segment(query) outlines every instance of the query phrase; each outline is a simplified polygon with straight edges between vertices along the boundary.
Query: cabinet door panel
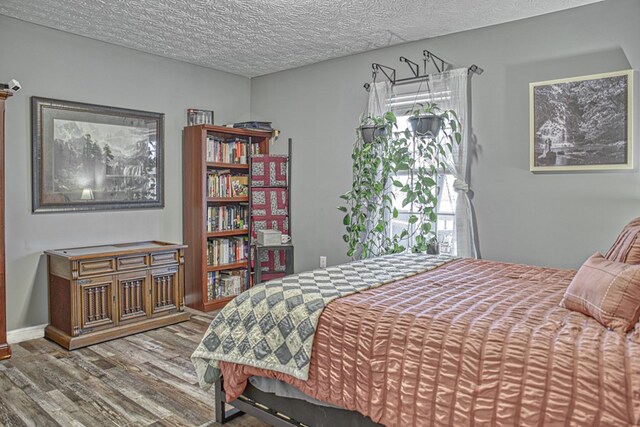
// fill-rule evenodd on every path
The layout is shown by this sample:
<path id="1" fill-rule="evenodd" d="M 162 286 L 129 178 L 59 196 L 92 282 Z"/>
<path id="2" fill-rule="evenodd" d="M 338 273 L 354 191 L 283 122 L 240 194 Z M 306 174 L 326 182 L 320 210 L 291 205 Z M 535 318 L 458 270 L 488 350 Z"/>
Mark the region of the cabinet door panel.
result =
<path id="1" fill-rule="evenodd" d="M 80 302 L 81 308 L 80 325 L 80 329 L 79 333 L 87 333 L 92 331 L 97 328 L 103 329 L 114 325 L 113 312 L 113 300 L 114 294 L 113 283 L 113 279 L 110 275 L 108 278 L 97 278 L 92 280 L 85 284 L 81 284 L 80 289 Z"/>
<path id="2" fill-rule="evenodd" d="M 146 271 L 127 274 L 119 275 L 117 280 L 118 286 L 118 297 L 117 312 L 119 323 L 125 323 L 128 321 L 148 317 L 147 306 L 147 302 L 148 288 Z"/>
<path id="3" fill-rule="evenodd" d="M 152 315 L 177 310 L 179 298 L 178 279 L 178 266 L 170 267 L 152 270 L 151 276 L 152 288 Z"/>

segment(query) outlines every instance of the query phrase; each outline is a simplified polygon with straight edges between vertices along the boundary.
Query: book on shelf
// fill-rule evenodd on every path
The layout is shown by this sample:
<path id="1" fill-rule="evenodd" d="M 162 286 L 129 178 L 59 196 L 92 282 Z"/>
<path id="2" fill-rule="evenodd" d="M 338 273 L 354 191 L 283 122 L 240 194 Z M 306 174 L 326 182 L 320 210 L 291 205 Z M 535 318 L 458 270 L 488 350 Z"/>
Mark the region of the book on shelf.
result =
<path id="1" fill-rule="evenodd" d="M 249 250 L 247 237 L 232 237 L 228 238 L 212 238 L 207 241 L 207 260 L 209 266 L 218 266 L 228 264 L 232 264 L 248 260 L 247 259 Z"/>
<path id="2" fill-rule="evenodd" d="M 248 196 L 248 175 L 232 175 L 230 170 L 207 171 L 207 191 L 208 197 L 233 197 Z"/>
<path id="3" fill-rule="evenodd" d="M 231 183 L 232 197 L 241 197 L 248 196 L 249 183 L 249 179 L 248 175 L 232 175 L 230 179 Z"/>
<path id="4" fill-rule="evenodd" d="M 214 136 L 208 136 L 206 144 L 206 162 L 241 164 L 247 164 L 249 155 L 259 154 L 259 144 L 255 143 L 249 143 L 248 140 L 240 138 L 231 138 L 224 140 Z"/>
<path id="5" fill-rule="evenodd" d="M 213 300 L 238 295 L 248 287 L 246 287 L 248 272 L 246 269 L 238 269 L 240 270 L 235 270 L 219 272 L 208 272 L 207 289 L 208 299 Z"/>
<path id="6" fill-rule="evenodd" d="M 211 206 L 207 207 L 207 220 L 206 224 L 208 232 L 239 230 L 248 228 L 249 211 L 248 204 L 236 204 L 238 205 L 218 206 Z"/>

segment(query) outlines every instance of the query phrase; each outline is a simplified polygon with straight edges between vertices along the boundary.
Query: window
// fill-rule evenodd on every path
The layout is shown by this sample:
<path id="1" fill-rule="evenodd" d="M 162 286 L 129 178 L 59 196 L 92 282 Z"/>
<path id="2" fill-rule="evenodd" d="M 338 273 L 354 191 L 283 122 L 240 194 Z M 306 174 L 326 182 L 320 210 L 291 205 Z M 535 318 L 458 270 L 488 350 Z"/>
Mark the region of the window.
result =
<path id="1" fill-rule="evenodd" d="M 454 188 L 455 177 L 447 172 L 439 175 L 437 181 L 440 191 L 436 208 L 437 220 L 431 225 L 436 235 L 439 245 L 440 253 L 455 253 L 455 241 L 454 237 L 455 223 L 455 209 L 457 198 L 457 194 Z M 398 131 L 409 128 L 409 113 L 415 106 L 428 102 L 435 102 L 442 108 L 443 102 L 450 98 L 450 94 L 446 92 L 434 93 L 426 92 L 420 93 L 419 89 L 412 93 L 401 95 L 396 94 L 389 99 L 389 106 L 396 115 L 397 119 Z M 399 194 L 397 187 L 392 187 L 395 195 L 394 206 L 399 212 L 398 218 L 391 219 L 390 234 L 395 235 L 400 234 L 403 229 L 407 229 L 412 236 L 414 225 L 409 223 L 409 218 L 413 213 L 413 204 L 402 207 L 402 198 Z M 405 184 L 409 176 L 405 173 L 393 178 Z M 410 247 L 414 244 L 406 238 L 402 243 L 405 247 Z"/>

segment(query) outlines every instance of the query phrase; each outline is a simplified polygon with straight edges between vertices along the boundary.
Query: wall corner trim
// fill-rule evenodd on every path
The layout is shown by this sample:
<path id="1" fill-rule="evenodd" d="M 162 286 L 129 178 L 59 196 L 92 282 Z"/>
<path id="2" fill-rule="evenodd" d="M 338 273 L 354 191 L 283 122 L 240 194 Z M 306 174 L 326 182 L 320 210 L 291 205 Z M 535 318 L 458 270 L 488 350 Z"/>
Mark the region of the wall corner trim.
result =
<path id="1" fill-rule="evenodd" d="M 44 331 L 47 324 L 33 326 L 7 331 L 7 342 L 11 345 L 30 340 L 44 337 Z"/>

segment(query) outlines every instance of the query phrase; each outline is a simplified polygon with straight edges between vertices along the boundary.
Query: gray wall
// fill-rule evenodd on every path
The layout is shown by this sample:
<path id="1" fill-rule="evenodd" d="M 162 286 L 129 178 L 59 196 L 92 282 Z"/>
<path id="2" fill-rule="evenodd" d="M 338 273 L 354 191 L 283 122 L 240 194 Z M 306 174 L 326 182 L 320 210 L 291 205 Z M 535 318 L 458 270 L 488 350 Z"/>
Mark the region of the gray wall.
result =
<path id="1" fill-rule="evenodd" d="M 418 62 L 425 47 L 457 65 L 479 64 L 486 72 L 472 79 L 473 114 L 472 125 L 477 139 L 476 154 L 471 167 L 471 184 L 482 258 L 552 266 L 575 268 L 596 251 L 606 251 L 624 224 L 633 217 L 640 216 L 640 178 L 637 165 L 633 172 L 533 174 L 529 171 L 529 128 L 528 83 L 532 82 L 640 67 L 640 3 L 636 0 L 610 0 L 598 4 L 497 26 L 450 35 L 324 62 L 252 79 L 251 118 L 272 120 L 283 132 L 282 138 L 294 138 L 292 207 L 293 215 L 293 236 L 296 243 L 296 271 L 317 267 L 319 255 L 328 255 L 328 264 L 335 264 L 346 260 L 341 217 L 335 207 L 339 204 L 338 196 L 349 189 L 351 180 L 351 151 L 359 116 L 365 108 L 366 94 L 361 85 L 370 78 L 372 61 L 396 67 L 403 77 L 408 75 L 408 68 L 397 61 L 401 54 Z M 635 101 L 637 105 L 640 84 L 636 84 Z M 638 116 L 636 112 L 634 129 L 638 129 Z"/>
<path id="2" fill-rule="evenodd" d="M 47 323 L 47 296 L 46 261 L 42 255 L 43 250 L 67 247 L 151 239 L 160 239 L 182 242 L 182 202 L 181 131 L 185 123 L 186 109 L 190 107 L 215 109 L 215 122 L 222 123 L 248 118 L 250 106 L 250 80 L 245 78 L 163 58 L 53 30 L 0 16 L 0 80 L 19 79 L 24 88 L 7 103 L 6 158 L 7 317 L 9 330 Z M 30 119 L 30 96 L 40 96 L 165 113 L 165 209 L 86 213 L 31 214 Z"/>

